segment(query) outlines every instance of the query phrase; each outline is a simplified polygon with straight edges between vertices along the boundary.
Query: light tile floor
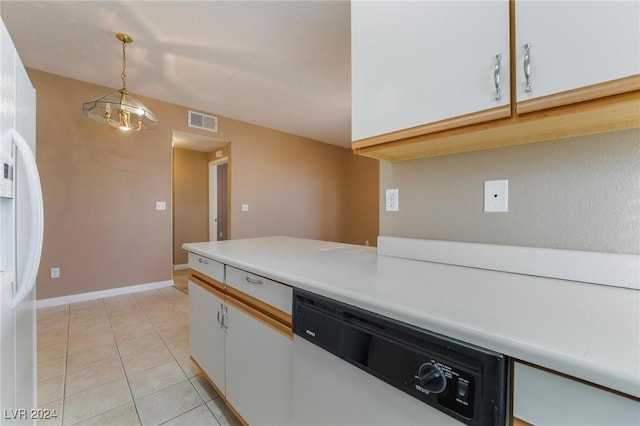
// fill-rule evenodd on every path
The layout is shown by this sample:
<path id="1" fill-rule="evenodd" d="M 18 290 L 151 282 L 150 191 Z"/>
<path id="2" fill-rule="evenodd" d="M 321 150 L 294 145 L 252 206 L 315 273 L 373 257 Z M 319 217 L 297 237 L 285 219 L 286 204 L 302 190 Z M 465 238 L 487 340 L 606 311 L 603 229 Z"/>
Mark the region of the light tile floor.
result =
<path id="1" fill-rule="evenodd" d="M 41 309 L 37 310 L 38 358 L 38 408 L 56 410 L 57 417 L 37 424 L 68 425 L 238 425 L 237 421 L 189 357 L 189 326 L 186 275 L 176 277 L 176 287 L 167 288 Z"/>

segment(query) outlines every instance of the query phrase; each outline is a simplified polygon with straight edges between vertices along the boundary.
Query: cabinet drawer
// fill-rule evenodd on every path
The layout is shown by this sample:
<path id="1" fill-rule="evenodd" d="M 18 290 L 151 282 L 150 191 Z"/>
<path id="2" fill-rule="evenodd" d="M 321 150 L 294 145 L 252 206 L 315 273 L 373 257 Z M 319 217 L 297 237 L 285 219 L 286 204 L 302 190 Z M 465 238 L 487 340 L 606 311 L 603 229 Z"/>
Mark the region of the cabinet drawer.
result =
<path id="1" fill-rule="evenodd" d="M 521 363 L 514 362 L 513 416 L 534 425 L 580 425 L 589 426 L 612 425 L 626 426 L 637 425 L 640 418 L 640 402 L 631 397 L 622 396 L 592 385 L 587 384 Z"/>
<path id="2" fill-rule="evenodd" d="M 225 284 L 253 297 L 286 313 L 290 315 L 292 312 L 292 288 L 286 285 L 263 277 L 255 274 L 232 267 L 226 265 L 226 279 Z"/>
<path id="3" fill-rule="evenodd" d="M 198 255 L 190 252 L 188 255 L 188 263 L 189 267 L 218 281 L 224 282 L 224 264 L 221 263 L 203 256 Z"/>

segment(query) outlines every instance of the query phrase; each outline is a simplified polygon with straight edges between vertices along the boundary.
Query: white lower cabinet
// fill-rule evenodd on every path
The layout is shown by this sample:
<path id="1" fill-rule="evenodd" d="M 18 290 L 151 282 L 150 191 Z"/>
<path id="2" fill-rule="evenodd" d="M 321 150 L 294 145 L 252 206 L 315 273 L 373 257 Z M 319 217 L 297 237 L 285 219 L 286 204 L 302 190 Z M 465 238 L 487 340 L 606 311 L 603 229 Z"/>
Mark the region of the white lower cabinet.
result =
<path id="1" fill-rule="evenodd" d="M 188 284 L 189 289 L 190 327 L 190 345 L 191 355 L 200 366 L 204 372 L 215 384 L 220 392 L 224 393 L 226 380 L 225 373 L 225 331 L 218 322 L 217 316 L 223 303 L 223 294 L 215 295 L 215 289 L 203 287 L 207 284 L 201 284 L 190 280 Z"/>
<path id="2" fill-rule="evenodd" d="M 226 338 L 226 397 L 229 402 L 250 425 L 291 425 L 290 417 L 292 396 L 291 381 L 291 348 L 292 340 L 228 303 L 227 319 L 228 331 Z"/>
<path id="3" fill-rule="evenodd" d="M 291 358 L 292 335 L 290 317 L 287 324 L 283 324 L 282 319 L 286 314 L 281 311 L 273 319 L 275 308 L 256 298 L 240 299 L 242 292 L 234 292 L 216 279 L 193 272 L 189 279 L 190 339 L 191 355 L 218 390 L 225 401 L 250 425 L 284 426 L 291 424 L 292 377 Z M 282 284 L 271 282 L 270 287 L 286 287 Z M 287 287 L 289 292 L 289 307 L 291 304 L 291 289 Z M 266 296 L 273 296 L 270 291 Z"/>
<path id="4" fill-rule="evenodd" d="M 564 426 L 574 425 L 587 426 L 636 426 L 640 424 L 640 402 L 595 386 L 581 382 L 524 364 L 515 361 L 514 369 L 513 416 L 537 426 L 553 425 Z"/>

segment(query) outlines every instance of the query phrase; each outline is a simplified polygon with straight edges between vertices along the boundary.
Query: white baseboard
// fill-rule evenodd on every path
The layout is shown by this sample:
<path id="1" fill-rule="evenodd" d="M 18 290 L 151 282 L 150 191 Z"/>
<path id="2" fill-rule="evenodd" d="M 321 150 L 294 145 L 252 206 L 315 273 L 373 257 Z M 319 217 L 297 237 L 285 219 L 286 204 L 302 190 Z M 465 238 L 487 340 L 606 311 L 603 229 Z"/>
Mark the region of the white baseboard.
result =
<path id="1" fill-rule="evenodd" d="M 189 268 L 189 265 L 187 264 L 179 264 L 177 265 L 173 265 L 173 270 L 185 270 Z"/>
<path id="2" fill-rule="evenodd" d="M 173 286 L 173 280 L 168 280 L 166 281 L 162 281 L 144 284 L 121 287 L 97 291 L 70 295 L 44 299 L 36 300 L 36 309 L 41 308 L 54 306 L 109 297 L 139 292 Z"/>

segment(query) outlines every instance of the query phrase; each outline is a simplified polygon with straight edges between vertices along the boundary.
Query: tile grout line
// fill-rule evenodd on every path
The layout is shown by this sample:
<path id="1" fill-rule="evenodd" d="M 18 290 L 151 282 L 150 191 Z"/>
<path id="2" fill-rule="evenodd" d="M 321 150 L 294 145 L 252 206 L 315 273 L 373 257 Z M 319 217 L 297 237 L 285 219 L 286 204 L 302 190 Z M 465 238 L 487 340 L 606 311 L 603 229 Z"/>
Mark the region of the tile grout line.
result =
<path id="1" fill-rule="evenodd" d="M 162 337 L 152 319 L 148 316 L 146 311 L 140 304 L 134 294 L 132 294 L 133 299 L 147 319 L 156 333 L 160 339 L 162 343 L 171 356 L 173 360 L 178 366 L 191 386 L 198 396 L 203 402 L 206 406 L 206 403 L 191 381 L 186 371 L 182 367 L 170 349 L 165 341 Z M 163 294 L 159 290 L 155 290 L 170 304 L 175 307 L 175 305 Z M 143 397 L 146 397 L 152 395 L 169 387 L 168 386 L 152 393 Z M 179 414 L 176 418 L 186 413 L 187 412 Z M 134 399 L 134 404 L 136 407 L 137 412 L 137 406 Z M 216 419 L 217 419 L 213 413 L 211 413 Z M 173 420 L 170 419 L 166 421 Z M 188 410 L 188 412 L 192 410 Z"/>
<path id="2" fill-rule="evenodd" d="M 168 342 L 173 342 L 174 334 L 170 334 L 167 341 L 160 332 L 158 327 L 166 325 L 170 327 L 171 323 L 163 322 L 164 316 L 160 316 L 154 321 L 150 316 L 149 311 L 143 308 L 144 300 L 141 301 L 136 298 L 134 293 L 128 293 L 129 297 L 132 298 L 135 305 L 150 323 L 151 327 L 171 357 L 172 361 L 177 364 L 185 379 L 189 382 L 192 391 L 194 391 L 202 403 L 163 422 L 164 423 L 169 422 L 194 410 L 199 408 L 204 404 L 209 412 L 218 424 L 222 424 L 194 383 L 194 379 L 198 374 L 193 377 L 188 376 L 193 372 L 189 369 L 183 368 L 175 354 L 168 346 Z M 64 417 L 67 406 L 67 397 L 66 393 L 67 387 L 70 341 L 70 334 L 72 318 L 71 313 L 71 306 L 77 303 L 69 303 L 65 309 L 67 323 L 66 328 L 66 338 L 64 354 L 65 358 L 62 379 L 62 390 L 60 415 L 58 425 L 66 425 Z M 135 409 L 138 422 L 142 425 L 143 423 L 124 364 L 120 346 L 115 338 L 113 319 L 107 308 L 108 304 L 106 298 L 101 298 L 100 303 L 104 311 L 109 322 L 109 329 L 116 347 L 118 358 L 129 391 L 130 397 Z M 159 290 L 154 290 L 147 293 L 159 296 L 156 300 L 161 304 L 166 304 L 173 307 L 190 321 L 188 310 L 184 312 L 184 298 L 189 295 L 175 287 L 172 290 L 178 292 L 175 297 Z M 86 419 L 78 420 L 81 422 L 89 420 L 117 408 L 127 405 L 129 402 L 125 403 L 96 414 Z M 142 396 L 145 398 L 164 390 L 170 386 L 167 386 L 152 393 Z M 211 401 L 215 400 L 220 395 L 216 395 Z M 187 333 L 186 339 L 188 343 L 189 332 Z M 104 384 L 111 383 L 120 379 L 117 379 Z M 178 333 L 179 340 L 183 339 Z"/>
<path id="3" fill-rule="evenodd" d="M 117 340 L 113 331 L 113 326 L 111 318 L 106 308 L 106 303 L 105 305 L 105 309 L 109 323 L 109 326 L 113 335 L 114 335 L 114 340 L 118 354 L 118 358 L 120 362 L 127 386 L 131 397 L 131 401 L 133 404 L 139 424 L 143 426 L 143 423 L 136 403 L 133 394 L 127 373 L 123 363 L 119 345 Z M 137 300 L 135 300 L 135 297 L 131 296 L 134 300 L 137 306 Z M 104 304 L 104 299 L 102 299 L 102 300 Z"/>
<path id="4" fill-rule="evenodd" d="M 67 306 L 67 337 L 65 345 L 65 363 L 63 375 L 62 398 L 62 406 L 60 416 L 60 425 L 63 426 L 64 424 L 64 417 L 66 393 L 67 366 L 68 363 L 70 330 L 71 317 L 70 314 L 70 303 Z"/>
<path id="5" fill-rule="evenodd" d="M 188 374 L 183 368 L 178 361 L 173 353 L 169 348 L 167 344 L 158 331 L 155 324 L 147 314 L 146 310 L 140 305 L 134 295 L 132 295 L 135 301 L 138 305 L 145 316 L 146 316 L 154 330 L 158 335 L 163 344 L 168 351 L 171 356 L 183 373 L 191 386 L 198 396 L 203 402 L 216 421 L 220 424 L 220 422 L 218 419 L 208 406 L 204 399 L 195 387 Z M 175 307 L 175 306 L 163 293 L 156 290 L 160 293 L 163 298 L 170 304 Z M 178 417 L 186 413 L 186 412 L 180 414 L 174 418 Z M 191 326 L 190 321 L 189 323 L 189 329 Z M 171 421 L 172 419 L 166 420 Z M 155 391 L 157 392 L 161 390 Z M 192 410 L 188 410 L 188 412 Z"/>
<path id="6" fill-rule="evenodd" d="M 219 425 L 222 425 L 222 423 L 211 409 L 207 403 L 204 398 L 196 388 L 188 374 L 182 367 L 177 360 L 174 355 L 169 349 L 161 335 L 158 333 L 161 339 L 178 365 L 183 371 L 189 382 L 196 392 L 197 395 L 202 399 L 204 404 Z M 172 305 L 175 306 L 161 291 L 162 296 Z M 189 331 L 191 327 L 191 319 L 189 315 L 187 315 L 189 319 Z M 155 330 L 155 324 L 150 320 L 150 321 Z M 146 311 L 143 310 L 146 316 Z M 221 396 L 217 395 L 218 399 Z M 187 296 L 188 298 L 188 293 L 185 293 Z M 190 338 L 189 334 L 188 336 L 189 340 Z M 179 415 L 186 414 L 183 413 Z M 186 411 L 188 412 L 192 410 Z"/>
<path id="7" fill-rule="evenodd" d="M 72 424 L 71 426 L 73 426 L 98 416 L 110 410 L 110 409 L 96 414 L 88 418 L 79 421 Z M 101 302 L 105 310 L 105 313 L 109 322 L 109 327 L 111 332 L 113 336 L 113 332 L 107 310 L 106 311 L 106 306 L 103 299 L 99 299 Z M 100 385 L 98 387 L 117 381 L 117 379 Z M 80 392 L 75 393 L 77 394 L 69 395 L 71 396 L 79 394 L 83 392 L 90 391 L 91 389 Z M 69 329 L 71 322 L 71 317 L 69 314 Z M 65 394 L 66 392 L 66 373 L 65 375 Z M 65 396 L 65 400 L 63 400 L 63 406 L 66 399 L 66 394 Z M 115 335 L 114 338 L 114 343 L 118 344 L 115 341 Z M 69 312 L 70 308 L 71 304 L 69 304 Z M 82 369 L 78 369 L 80 370 L 75 371 L 82 371 Z M 90 366 L 85 368 L 91 368 Z M 78 303 L 83 303 L 81 302 L 75 302 Z M 124 373 L 124 368 L 123 371 Z M 118 407 L 113 407 L 116 408 Z"/>

